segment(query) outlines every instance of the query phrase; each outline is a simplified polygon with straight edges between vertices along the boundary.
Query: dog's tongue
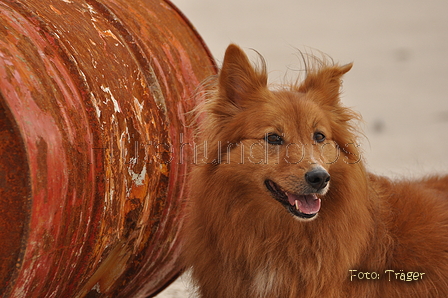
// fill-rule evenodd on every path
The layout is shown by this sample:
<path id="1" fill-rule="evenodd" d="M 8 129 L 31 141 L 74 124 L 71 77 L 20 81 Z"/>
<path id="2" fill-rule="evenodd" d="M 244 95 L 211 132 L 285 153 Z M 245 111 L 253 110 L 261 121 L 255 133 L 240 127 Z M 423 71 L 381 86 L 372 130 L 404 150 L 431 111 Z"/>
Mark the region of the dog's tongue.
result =
<path id="1" fill-rule="evenodd" d="M 295 206 L 296 209 L 305 214 L 313 214 L 317 213 L 320 209 L 321 204 L 321 200 L 314 194 L 306 195 L 297 195 L 287 193 L 289 203 L 293 206 Z"/>

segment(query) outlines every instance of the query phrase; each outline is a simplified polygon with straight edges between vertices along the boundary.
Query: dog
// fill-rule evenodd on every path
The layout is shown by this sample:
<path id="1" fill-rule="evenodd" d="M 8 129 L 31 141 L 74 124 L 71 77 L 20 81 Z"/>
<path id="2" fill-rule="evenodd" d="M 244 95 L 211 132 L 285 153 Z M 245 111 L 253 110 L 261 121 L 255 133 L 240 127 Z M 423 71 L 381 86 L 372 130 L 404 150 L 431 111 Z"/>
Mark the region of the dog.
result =
<path id="1" fill-rule="evenodd" d="M 303 81 L 273 89 L 269 89 L 264 59 L 259 67 L 254 67 L 242 49 L 232 44 L 227 48 L 220 73 L 209 84 L 202 107 L 198 108 L 199 129 L 195 163 L 189 177 L 188 211 L 182 233 L 185 241 L 182 254 L 183 265 L 189 270 L 200 297 L 218 298 L 377 297 L 448 297 L 448 176 L 433 176 L 418 180 L 395 181 L 369 173 L 366 169 L 357 140 L 360 133 L 356 124 L 360 119 L 359 115 L 340 102 L 341 77 L 352 68 L 352 64 L 340 65 L 322 59 L 307 63 L 307 74 Z"/>

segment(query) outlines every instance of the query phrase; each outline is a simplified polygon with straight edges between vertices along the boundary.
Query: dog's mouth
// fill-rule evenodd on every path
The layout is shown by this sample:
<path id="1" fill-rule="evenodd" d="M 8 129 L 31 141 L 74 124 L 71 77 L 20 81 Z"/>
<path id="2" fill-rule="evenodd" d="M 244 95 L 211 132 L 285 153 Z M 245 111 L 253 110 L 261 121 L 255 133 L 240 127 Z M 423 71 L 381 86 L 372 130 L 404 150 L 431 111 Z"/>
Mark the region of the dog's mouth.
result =
<path id="1" fill-rule="evenodd" d="M 317 197 L 317 195 L 313 193 L 309 194 L 297 194 L 289 193 L 285 191 L 275 183 L 270 180 L 266 180 L 265 184 L 267 188 L 271 193 L 274 198 L 279 202 L 293 215 L 300 218 L 305 219 L 310 219 L 315 217 L 319 211 L 321 206 L 321 199 Z"/>

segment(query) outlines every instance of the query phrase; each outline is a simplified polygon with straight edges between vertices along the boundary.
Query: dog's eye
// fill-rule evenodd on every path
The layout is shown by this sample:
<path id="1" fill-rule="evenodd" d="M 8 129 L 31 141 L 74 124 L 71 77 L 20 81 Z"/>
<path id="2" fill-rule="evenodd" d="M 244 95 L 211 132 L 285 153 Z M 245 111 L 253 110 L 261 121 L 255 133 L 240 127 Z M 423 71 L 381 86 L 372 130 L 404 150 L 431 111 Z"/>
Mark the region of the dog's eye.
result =
<path id="1" fill-rule="evenodd" d="M 313 138 L 316 142 L 321 143 L 321 142 L 325 141 L 326 138 L 324 134 L 320 132 L 315 132 Z"/>
<path id="2" fill-rule="evenodd" d="M 275 145 L 282 145 L 283 143 L 283 138 L 280 136 L 276 134 L 273 133 L 271 134 L 266 135 L 265 139 L 268 144 Z"/>

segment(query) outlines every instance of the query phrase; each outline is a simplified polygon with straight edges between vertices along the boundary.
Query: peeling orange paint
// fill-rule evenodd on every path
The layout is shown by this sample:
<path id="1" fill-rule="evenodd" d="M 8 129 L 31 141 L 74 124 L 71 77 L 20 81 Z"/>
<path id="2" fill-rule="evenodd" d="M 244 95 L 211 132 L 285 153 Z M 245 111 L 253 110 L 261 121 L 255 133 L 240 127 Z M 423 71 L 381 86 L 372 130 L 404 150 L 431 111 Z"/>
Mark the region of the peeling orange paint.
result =
<path id="1" fill-rule="evenodd" d="M 83 297 L 87 295 L 98 297 L 148 297 L 163 288 L 180 271 L 177 262 L 182 240 L 178 232 L 183 220 L 185 180 L 190 164 L 180 161 L 179 144 L 192 141 L 193 133 L 184 116 L 196 103 L 191 99 L 198 84 L 207 77 L 216 73 L 216 66 L 203 42 L 182 14 L 167 0 L 82 0 L 78 1 L 32 0 L 0 0 L 0 155 L 0 241 L 8 244 L 0 246 L 0 297 Z M 190 149 L 185 147 L 184 156 Z"/>

